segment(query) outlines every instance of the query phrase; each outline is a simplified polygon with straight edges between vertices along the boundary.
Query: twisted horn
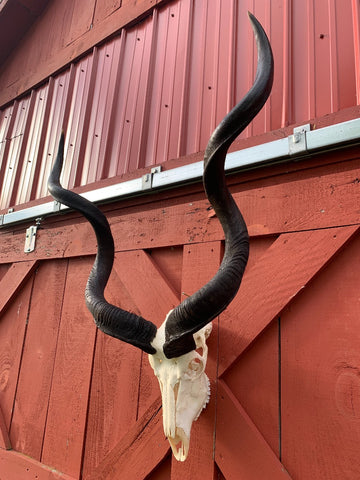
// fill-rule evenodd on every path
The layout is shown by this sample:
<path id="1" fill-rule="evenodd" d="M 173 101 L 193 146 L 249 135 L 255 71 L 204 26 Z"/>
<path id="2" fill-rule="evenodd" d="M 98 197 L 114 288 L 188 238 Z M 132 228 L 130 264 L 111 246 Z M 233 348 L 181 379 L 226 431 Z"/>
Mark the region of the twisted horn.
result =
<path id="1" fill-rule="evenodd" d="M 256 76 L 253 86 L 246 95 L 222 121 L 215 130 L 210 139 L 205 152 L 203 181 L 206 194 L 220 221 L 225 235 L 225 250 L 223 259 L 218 271 L 210 281 L 192 296 L 187 298 L 170 313 L 166 321 L 165 332 L 166 341 L 163 348 L 166 357 L 171 358 L 177 357 L 196 349 L 193 334 L 202 328 L 225 309 L 238 291 L 247 262 L 249 251 L 249 242 L 247 228 L 244 220 L 226 185 L 224 170 L 225 157 L 229 147 L 234 140 L 246 127 L 262 108 L 271 91 L 273 79 L 273 58 L 270 43 L 261 25 L 253 15 L 249 13 L 249 17 L 255 35 L 258 51 L 258 63 Z"/>
<path id="2" fill-rule="evenodd" d="M 106 218 L 100 210 L 88 200 L 75 193 L 63 188 L 60 183 L 60 176 L 62 168 L 64 153 L 64 135 L 62 133 L 59 144 L 58 153 L 51 173 L 48 180 L 48 189 L 55 200 L 78 211 L 91 223 L 97 238 L 97 254 L 85 290 L 85 299 L 87 307 L 92 314 L 98 328 L 106 334 L 131 344 L 150 354 L 157 353 L 151 343 L 157 332 L 156 325 L 135 314 L 121 309 L 107 302 L 104 296 L 104 291 L 113 266 L 114 256 L 114 243 L 109 224 Z"/>

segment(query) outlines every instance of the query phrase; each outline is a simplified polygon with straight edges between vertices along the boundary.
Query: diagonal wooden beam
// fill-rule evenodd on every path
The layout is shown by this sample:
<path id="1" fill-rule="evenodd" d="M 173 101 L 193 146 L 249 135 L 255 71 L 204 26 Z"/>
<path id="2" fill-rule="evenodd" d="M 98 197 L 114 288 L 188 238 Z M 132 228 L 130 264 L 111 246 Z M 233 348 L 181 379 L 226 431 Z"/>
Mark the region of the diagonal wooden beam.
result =
<path id="1" fill-rule="evenodd" d="M 223 375 L 245 350 L 255 339 L 308 284 L 313 278 L 360 228 L 359 226 L 350 226 L 329 229 L 325 229 L 284 234 L 279 237 L 245 276 L 239 292 L 234 300 L 220 318 L 220 357 L 219 374 Z"/>
<path id="2" fill-rule="evenodd" d="M 157 267 L 148 254 L 142 250 L 136 250 L 134 251 L 120 252 L 116 254 L 114 269 L 121 281 L 142 315 L 148 320 L 153 321 L 158 327 L 165 319 L 167 313 L 179 303 L 179 298 Z"/>
<path id="3" fill-rule="evenodd" d="M 249 480 L 257 480 L 261 479 L 274 480 L 292 480 L 275 454 L 255 426 L 224 381 L 220 380 L 218 386 L 217 411 L 217 422 L 216 439 L 215 460 L 227 480 L 236 480 L 243 478 Z"/>
<path id="4" fill-rule="evenodd" d="M 27 456 L 12 450 L 4 450 L 0 449 L 0 480 L 16 480 L 28 478 L 42 480 L 75 480 L 74 478 L 62 473 L 35 460 Z"/>
<path id="5" fill-rule="evenodd" d="M 83 480 L 112 480 L 116 478 L 128 478 L 134 480 L 142 480 L 153 471 L 160 462 L 165 458 L 169 451 L 170 447 L 168 442 L 164 435 L 163 431 L 161 401 L 160 396 L 151 406 L 142 417 L 129 431 L 125 436 L 109 453 L 90 476 Z"/>
<path id="6" fill-rule="evenodd" d="M 17 293 L 27 279 L 32 273 L 37 265 L 37 260 L 32 260 L 30 261 L 13 263 L 2 279 L 0 285 L 0 314 L 4 311 L 13 298 Z"/>

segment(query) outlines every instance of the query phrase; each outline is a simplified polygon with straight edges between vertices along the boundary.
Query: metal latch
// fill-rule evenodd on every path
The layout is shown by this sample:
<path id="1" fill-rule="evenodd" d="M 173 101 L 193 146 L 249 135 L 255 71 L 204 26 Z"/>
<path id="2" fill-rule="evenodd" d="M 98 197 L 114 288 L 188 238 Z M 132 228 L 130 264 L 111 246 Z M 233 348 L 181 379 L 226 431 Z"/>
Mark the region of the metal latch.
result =
<path id="1" fill-rule="evenodd" d="M 30 226 L 26 231 L 26 236 L 24 250 L 25 253 L 29 253 L 35 250 L 35 246 L 37 231 L 40 226 L 41 221 L 42 219 L 37 217 L 36 221 L 36 225 Z"/>
<path id="2" fill-rule="evenodd" d="M 161 167 L 162 166 L 152 167 L 150 173 L 148 173 L 142 176 L 142 190 L 147 190 L 152 188 L 152 182 L 154 174 L 162 172 L 161 171 Z"/>
<path id="3" fill-rule="evenodd" d="M 311 131 L 311 124 L 308 124 L 294 128 L 294 132 L 293 135 L 289 136 L 289 155 L 296 155 L 307 151 L 307 147 L 306 134 Z"/>

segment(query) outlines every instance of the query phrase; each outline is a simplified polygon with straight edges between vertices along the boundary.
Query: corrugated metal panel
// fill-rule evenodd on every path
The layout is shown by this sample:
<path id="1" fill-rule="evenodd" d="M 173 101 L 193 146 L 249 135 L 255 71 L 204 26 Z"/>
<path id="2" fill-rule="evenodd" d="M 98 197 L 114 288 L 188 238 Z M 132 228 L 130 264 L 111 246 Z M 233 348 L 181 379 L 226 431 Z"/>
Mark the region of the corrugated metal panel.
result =
<path id="1" fill-rule="evenodd" d="M 242 135 L 248 137 L 338 111 L 359 104 L 359 1 L 325 0 L 292 1 L 288 0 L 230 0 L 226 2 L 203 0 L 175 0 L 160 8 L 155 8 L 152 15 L 137 25 L 122 31 L 120 36 L 111 39 L 25 98 L 0 113 L 0 155 L 3 184 L 0 207 L 5 208 L 46 195 L 46 182 L 61 130 L 65 128 L 67 161 L 62 181 L 70 188 L 156 164 L 204 149 L 211 132 L 224 115 L 246 92 L 253 82 L 256 66 L 256 52 L 252 32 L 247 17 L 247 10 L 253 11 L 268 32 L 275 56 L 275 76 L 273 92 L 267 105 Z"/>

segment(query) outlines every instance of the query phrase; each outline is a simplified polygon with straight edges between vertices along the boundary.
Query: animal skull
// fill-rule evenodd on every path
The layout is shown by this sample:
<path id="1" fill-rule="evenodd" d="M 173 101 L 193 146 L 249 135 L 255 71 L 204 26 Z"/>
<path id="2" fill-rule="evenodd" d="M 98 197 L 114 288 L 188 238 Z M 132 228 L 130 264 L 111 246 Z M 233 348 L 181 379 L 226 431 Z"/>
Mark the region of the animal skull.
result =
<path id="1" fill-rule="evenodd" d="M 189 450 L 190 432 L 193 421 L 197 420 L 202 410 L 206 407 L 210 397 L 210 383 L 205 371 L 208 352 L 206 341 L 212 330 L 211 322 L 194 334 L 196 349 L 179 357 L 168 359 L 163 352 L 163 347 L 165 340 L 165 321 L 158 331 L 152 344 L 156 349 L 156 353 L 149 356 L 149 361 L 159 382 L 162 397 L 163 419 L 164 432 L 169 441 L 175 458 L 180 461 L 186 460 Z"/>

